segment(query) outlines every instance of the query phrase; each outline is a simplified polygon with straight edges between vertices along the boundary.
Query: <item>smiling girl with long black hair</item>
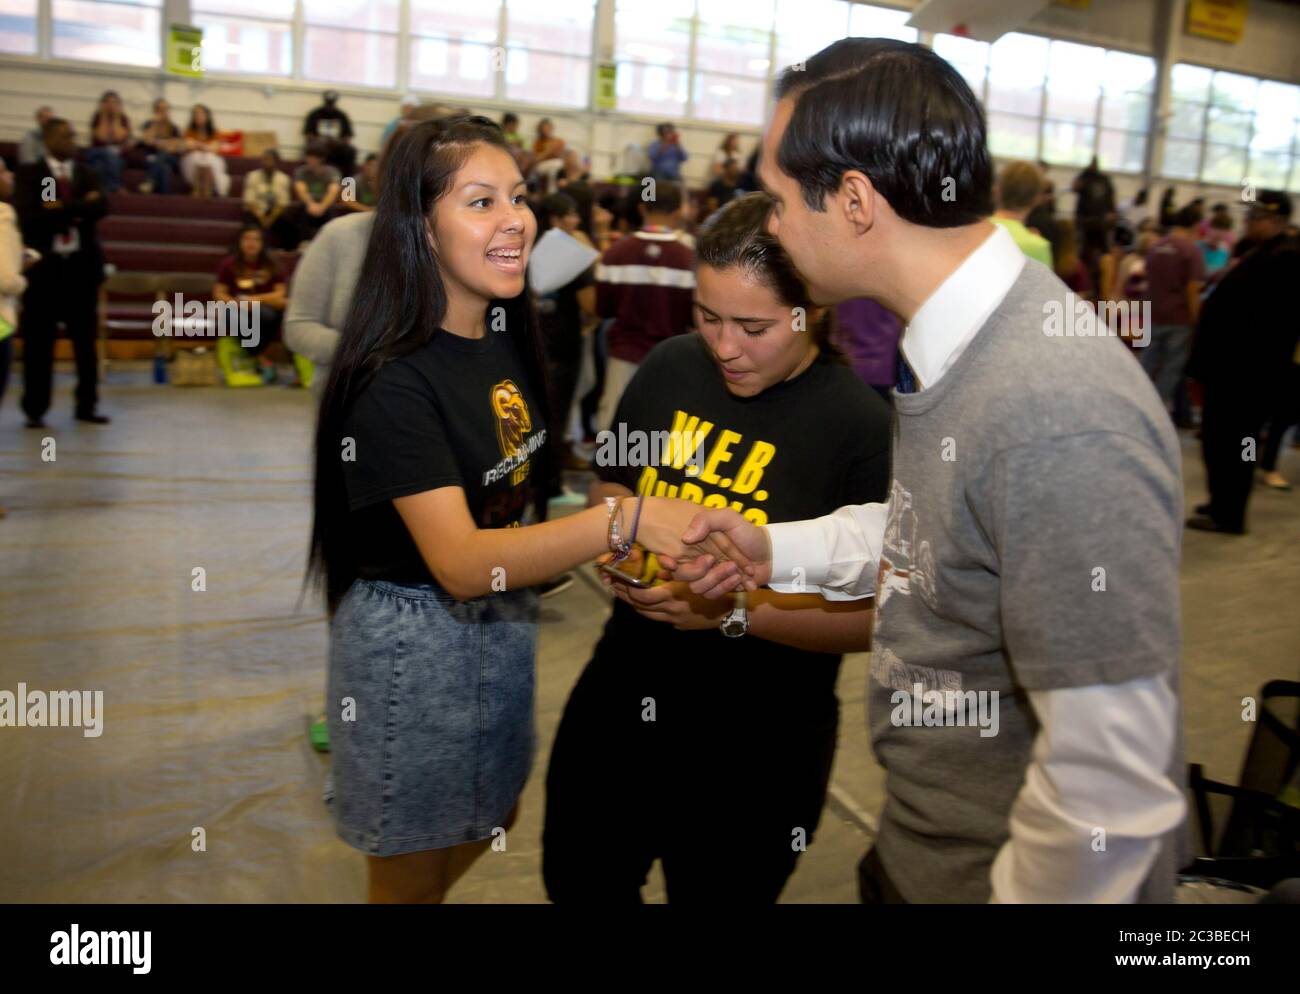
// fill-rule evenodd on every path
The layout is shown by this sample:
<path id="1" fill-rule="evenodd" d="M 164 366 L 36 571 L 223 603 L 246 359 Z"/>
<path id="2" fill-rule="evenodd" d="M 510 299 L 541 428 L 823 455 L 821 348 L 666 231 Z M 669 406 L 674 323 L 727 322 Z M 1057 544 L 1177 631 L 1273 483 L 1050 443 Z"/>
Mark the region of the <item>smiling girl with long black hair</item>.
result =
<path id="1" fill-rule="evenodd" d="M 333 815 L 340 838 L 368 854 L 371 901 L 441 901 L 450 885 L 510 822 L 532 762 L 536 585 L 609 549 L 612 517 L 627 525 L 632 516 L 603 506 L 526 528 L 548 448 L 542 365 L 524 274 L 536 227 L 519 170 L 499 127 L 483 117 L 454 117 L 415 124 L 392 148 L 363 266 L 322 400 L 317 436 L 314 522 L 309 571 L 324 587 L 331 620 L 328 695 Z M 637 539 L 649 548 L 680 555 L 679 537 L 693 515 L 688 504 L 647 498 L 639 516 Z"/>

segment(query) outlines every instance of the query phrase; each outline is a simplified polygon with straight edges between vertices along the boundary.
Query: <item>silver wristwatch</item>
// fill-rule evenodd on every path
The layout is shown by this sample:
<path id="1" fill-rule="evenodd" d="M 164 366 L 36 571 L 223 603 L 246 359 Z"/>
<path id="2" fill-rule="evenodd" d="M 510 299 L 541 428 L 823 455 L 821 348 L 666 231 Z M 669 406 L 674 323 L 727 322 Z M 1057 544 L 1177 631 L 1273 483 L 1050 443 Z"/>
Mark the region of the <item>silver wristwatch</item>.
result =
<path id="1" fill-rule="evenodd" d="M 723 620 L 720 627 L 721 633 L 725 636 L 733 638 L 740 637 L 746 634 L 748 629 L 748 619 L 746 607 L 746 592 L 742 590 L 736 593 L 733 610 Z"/>

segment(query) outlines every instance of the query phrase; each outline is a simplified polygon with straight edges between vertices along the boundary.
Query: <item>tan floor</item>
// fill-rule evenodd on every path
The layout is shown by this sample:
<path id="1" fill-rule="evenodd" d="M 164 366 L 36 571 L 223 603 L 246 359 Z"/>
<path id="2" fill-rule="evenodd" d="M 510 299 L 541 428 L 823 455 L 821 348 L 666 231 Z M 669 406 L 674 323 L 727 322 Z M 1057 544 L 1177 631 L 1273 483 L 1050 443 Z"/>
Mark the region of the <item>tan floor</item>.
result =
<path id="1" fill-rule="evenodd" d="M 61 376 L 48 432 L 25 430 L 16 408 L 21 369 L 0 414 L 0 500 L 11 512 L 0 524 L 0 689 L 98 689 L 104 691 L 104 732 L 95 739 L 74 728 L 0 728 L 0 901 L 358 901 L 364 894 L 363 858 L 336 840 L 319 799 L 325 761 L 308 747 L 305 727 L 323 697 L 325 628 L 314 599 L 297 607 L 307 529 L 311 404 L 303 391 L 184 389 L 148 386 L 143 370 L 118 367 L 110 375 L 104 406 L 117 420 L 105 429 L 71 421 L 70 383 Z M 1241 701 L 1270 679 L 1300 677 L 1300 494 L 1256 491 L 1246 538 L 1187 535 L 1184 571 L 1186 752 L 1214 777 L 1234 782 L 1251 726 L 1241 721 Z M 545 603 L 539 660 L 537 764 L 505 852 L 486 854 L 452 895 L 457 902 L 543 902 L 539 872 L 539 839 L 546 754 L 560 711 L 604 619 L 604 595 L 593 582 L 581 582 Z M 863 828 L 880 809 L 883 778 L 866 745 L 862 696 L 867 656 L 846 658 L 840 684 L 843 715 L 830 804 L 819 833 L 783 895 L 790 902 L 855 901 L 854 868 L 870 838 Z M 1190 436 L 1184 440 L 1188 504 L 1203 500 L 1199 452 Z M 1287 450 L 1281 471 L 1300 480 L 1300 454 Z M 191 590 L 195 567 L 206 570 L 206 592 Z M 646 900 L 663 900 L 657 874 L 645 889 Z M 41 458 L 46 436 L 55 439 L 53 462 Z M 205 852 L 193 841 L 202 828 Z"/>

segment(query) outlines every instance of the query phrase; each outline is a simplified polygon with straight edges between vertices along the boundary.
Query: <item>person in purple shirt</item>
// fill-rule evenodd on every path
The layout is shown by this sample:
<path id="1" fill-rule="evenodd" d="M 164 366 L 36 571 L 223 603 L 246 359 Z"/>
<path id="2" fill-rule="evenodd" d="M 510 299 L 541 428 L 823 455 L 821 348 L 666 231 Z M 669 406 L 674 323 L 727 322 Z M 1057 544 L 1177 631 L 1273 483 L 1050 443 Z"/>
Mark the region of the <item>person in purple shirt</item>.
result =
<path id="1" fill-rule="evenodd" d="M 1141 365 L 1153 381 L 1167 409 L 1172 405 L 1191 350 L 1192 330 L 1198 316 L 1200 291 L 1205 279 L 1204 262 L 1195 230 L 1201 219 L 1199 207 L 1187 206 L 1176 213 L 1172 230 L 1152 246 L 1145 259 L 1152 328 L 1150 342 L 1139 354 Z"/>
<path id="2" fill-rule="evenodd" d="M 849 357 L 854 373 L 879 393 L 888 402 L 897 377 L 897 353 L 901 329 L 899 318 L 878 303 L 865 297 L 842 302 L 836 310 L 835 344 Z"/>

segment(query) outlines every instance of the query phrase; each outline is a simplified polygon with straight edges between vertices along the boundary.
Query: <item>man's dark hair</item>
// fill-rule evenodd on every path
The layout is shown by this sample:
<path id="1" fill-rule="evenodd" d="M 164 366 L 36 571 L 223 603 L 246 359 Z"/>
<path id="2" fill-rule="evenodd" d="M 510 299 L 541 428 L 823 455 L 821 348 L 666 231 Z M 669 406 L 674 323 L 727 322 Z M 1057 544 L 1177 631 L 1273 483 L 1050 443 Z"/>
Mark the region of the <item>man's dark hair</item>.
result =
<path id="1" fill-rule="evenodd" d="M 681 208 L 683 201 L 682 189 L 678 183 L 670 181 L 655 181 L 655 195 L 653 201 L 642 201 L 641 205 L 645 212 L 666 215 L 675 213 Z"/>
<path id="2" fill-rule="evenodd" d="M 62 126 L 68 126 L 68 121 L 60 117 L 52 117 L 47 119 L 41 127 L 42 140 L 46 142 L 54 130 Z"/>
<path id="3" fill-rule="evenodd" d="M 936 228 L 949 228 L 973 223 L 993 213 L 992 164 L 987 145 L 984 111 L 962 76 L 939 55 L 920 45 L 885 39 L 847 38 L 834 43 L 806 61 L 805 68 L 787 67 L 777 83 L 776 98 L 795 97 L 796 105 L 775 157 L 781 170 L 798 181 L 805 201 L 811 210 L 824 210 L 825 197 L 838 189 L 845 171 L 858 170 L 864 173 L 898 216 L 911 223 Z"/>
<path id="4" fill-rule="evenodd" d="M 324 160 L 328 151 L 323 141 L 313 140 L 307 143 L 304 150 L 304 158 L 309 157 L 315 157 Z"/>

